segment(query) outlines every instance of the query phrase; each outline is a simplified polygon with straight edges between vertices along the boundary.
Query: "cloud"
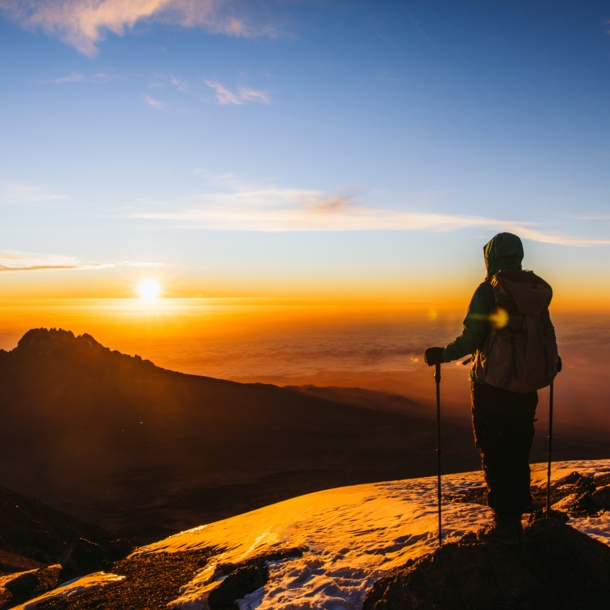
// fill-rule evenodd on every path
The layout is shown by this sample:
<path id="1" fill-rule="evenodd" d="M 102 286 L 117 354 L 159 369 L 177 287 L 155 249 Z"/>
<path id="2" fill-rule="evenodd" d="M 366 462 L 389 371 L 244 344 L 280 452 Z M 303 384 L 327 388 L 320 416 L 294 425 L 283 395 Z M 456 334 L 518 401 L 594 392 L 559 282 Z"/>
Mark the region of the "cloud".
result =
<path id="1" fill-rule="evenodd" d="M 222 105 L 234 104 L 237 105 L 244 103 L 238 97 L 219 83 L 210 81 L 204 80 L 205 84 L 216 91 L 217 102 Z"/>
<path id="2" fill-rule="evenodd" d="M 173 75 L 169 75 L 170 83 L 179 91 L 185 94 L 188 90 L 188 86 L 184 80 L 180 78 Z"/>
<path id="3" fill-rule="evenodd" d="M 158 267 L 163 265 L 160 263 L 126 261 L 112 263 L 86 262 L 74 257 L 61 255 L 21 252 L 19 251 L 0 251 L 0 272 L 22 272 L 27 271 L 72 270 L 103 269 L 122 266 L 135 267 Z"/>
<path id="4" fill-rule="evenodd" d="M 217 103 L 221 105 L 240 105 L 249 102 L 270 103 L 268 93 L 262 91 L 258 91 L 247 87 L 239 87 L 238 92 L 235 94 L 218 82 L 212 81 L 204 80 L 205 84 L 216 91 L 216 95 Z"/>
<path id="5" fill-rule="evenodd" d="M 30 185 L 22 183 L 5 183 L 0 186 L 0 204 L 31 203 L 54 200 L 65 199 L 65 195 L 56 194 L 43 187 L 34 185 Z"/>
<path id="6" fill-rule="evenodd" d="M 253 89 L 244 87 L 240 87 L 239 92 L 240 97 L 245 101 L 265 103 L 266 104 L 270 103 L 270 101 L 267 93 L 262 91 L 258 91 Z"/>
<path id="7" fill-rule="evenodd" d="M 28 29 L 40 29 L 59 38 L 82 53 L 91 56 L 97 52 L 97 44 L 104 39 L 108 31 L 122 37 L 127 29 L 133 29 L 138 22 L 146 20 L 189 27 L 202 27 L 211 32 L 235 36 L 247 36 L 274 35 L 274 28 L 269 25 L 258 26 L 253 24 L 242 8 L 243 16 L 236 16 L 236 3 L 218 0 L 0 0 L 0 9 Z"/>
<path id="8" fill-rule="evenodd" d="M 44 80 L 38 80 L 34 82 L 44 84 L 59 84 L 77 82 L 85 80 L 85 75 L 81 73 L 72 73 L 66 76 L 54 79 Z"/>
<path id="9" fill-rule="evenodd" d="M 545 243 L 569 246 L 580 246 L 605 245 L 610 245 L 610 239 L 585 238 L 545 233 L 519 223 L 507 223 L 506 231 L 511 231 L 512 226 L 513 232 L 518 233 L 522 238 Z"/>
<path id="10" fill-rule="evenodd" d="M 514 232 L 526 239 L 545 243 L 572 246 L 610 245 L 610 240 L 585 238 L 548 233 L 527 222 L 505 220 L 483 217 L 403 211 L 398 209 L 376 208 L 362 205 L 351 196 L 330 194 L 321 191 L 272 187 L 261 189 L 241 188 L 230 180 L 228 192 L 208 193 L 170 202 L 155 202 L 157 208 L 164 203 L 174 209 L 167 211 L 147 211 L 131 214 L 131 218 L 164 221 L 192 228 L 223 230 L 274 232 L 295 231 L 358 231 L 383 230 L 446 232 L 475 227 Z"/>
<path id="11" fill-rule="evenodd" d="M 148 105 L 155 109 L 167 111 L 167 106 L 165 103 L 158 100 L 152 98 L 148 96 L 144 96 L 144 102 Z"/>
<path id="12" fill-rule="evenodd" d="M 32 81 L 36 84 L 61 84 L 79 82 L 97 83 L 108 82 L 111 78 L 111 74 L 107 73 L 99 73 L 86 75 L 82 73 L 77 73 L 73 72 L 68 75 L 53 79 L 41 80 L 41 79 Z"/>

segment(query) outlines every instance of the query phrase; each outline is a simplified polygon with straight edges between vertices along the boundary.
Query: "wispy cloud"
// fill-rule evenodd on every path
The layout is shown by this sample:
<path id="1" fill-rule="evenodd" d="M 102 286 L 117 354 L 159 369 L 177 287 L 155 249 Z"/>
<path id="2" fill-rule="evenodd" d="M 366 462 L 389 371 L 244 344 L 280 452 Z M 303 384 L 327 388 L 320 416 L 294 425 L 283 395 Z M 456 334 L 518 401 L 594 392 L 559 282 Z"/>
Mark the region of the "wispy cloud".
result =
<path id="1" fill-rule="evenodd" d="M 610 245 L 610 239 L 589 238 L 549 233 L 525 225 L 521 223 L 505 223 L 506 230 L 516 232 L 523 238 L 539 242 L 558 245 L 583 247 L 597 245 Z"/>
<path id="2" fill-rule="evenodd" d="M 160 110 L 167 111 L 168 109 L 167 104 L 163 102 L 150 97 L 145 95 L 144 98 L 144 102 L 148 105 L 155 109 Z"/>
<path id="3" fill-rule="evenodd" d="M 240 86 L 237 92 L 235 93 L 216 81 L 204 80 L 205 84 L 209 87 L 215 90 L 217 103 L 221 105 L 240 105 L 249 102 L 270 103 L 269 95 L 267 92 L 255 90 L 251 88 Z"/>
<path id="4" fill-rule="evenodd" d="M 610 220 L 610 215 L 606 214 L 600 214 L 602 215 L 581 216 L 576 216 L 574 217 L 578 220 Z"/>
<path id="5" fill-rule="evenodd" d="M 188 90 L 188 86 L 187 83 L 181 78 L 173 75 L 169 75 L 170 83 L 179 91 L 185 94 Z"/>
<path id="6" fill-rule="evenodd" d="M 5 183 L 0 185 L 0 204 L 33 203 L 54 200 L 65 199 L 65 195 L 54 193 L 45 187 L 34 185 L 30 185 L 22 183 Z"/>
<path id="7" fill-rule="evenodd" d="M 246 87 L 240 87 L 239 92 L 240 98 L 245 101 L 254 102 L 258 102 L 267 104 L 270 102 L 269 97 L 267 92 L 265 92 Z"/>
<path id="8" fill-rule="evenodd" d="M 40 28 L 50 34 L 59 36 L 61 40 L 88 56 L 97 53 L 97 45 L 109 31 L 122 36 L 127 29 L 131 29 L 140 21 L 146 20 L 191 27 L 203 27 L 213 33 L 220 33 L 235 36 L 247 36 L 274 35 L 275 31 L 271 25 L 256 25 L 242 7 L 243 15 L 237 16 L 236 2 L 222 0 L 0 0 L 0 9 L 27 28 L 34 29 Z M 240 7 L 248 6 L 241 3 Z"/>
<path id="9" fill-rule="evenodd" d="M 543 230 L 533 223 L 483 217 L 403 211 L 395 209 L 377 208 L 363 205 L 352 196 L 327 193 L 322 191 L 273 187 L 255 189 L 241 188 L 234 184 L 225 192 L 208 193 L 169 202 L 155 202 L 156 211 L 148 210 L 132 214 L 132 218 L 164 221 L 190 228 L 226 230 L 272 232 L 295 231 L 358 231 L 383 230 L 447 232 L 474 227 L 478 227 L 515 232 L 527 239 L 545 243 L 571 246 L 610 245 L 610 240 L 556 234 Z M 157 211 L 160 205 L 172 209 L 168 211 Z"/>
<path id="10" fill-rule="evenodd" d="M 210 81 L 204 80 L 205 84 L 216 91 L 217 102 L 222 105 L 234 104 L 238 105 L 244 103 L 236 95 L 219 83 Z"/>
<path id="11" fill-rule="evenodd" d="M 39 79 L 32 81 L 35 84 L 50 84 L 55 85 L 80 82 L 95 83 L 104 83 L 110 81 L 113 76 L 109 73 L 103 72 L 92 74 L 88 74 L 72 72 L 70 74 L 60 77 L 52 79 Z"/>
<path id="12" fill-rule="evenodd" d="M 43 80 L 37 80 L 33 82 L 40 84 L 58 84 L 78 82 L 85 80 L 85 75 L 81 73 L 74 73 L 53 79 Z"/>
<path id="13" fill-rule="evenodd" d="M 15 272 L 61 270 L 68 271 L 72 270 L 103 269 L 121 266 L 136 267 L 161 267 L 162 263 L 140 262 L 126 261 L 110 263 L 94 262 L 87 262 L 71 256 L 37 253 L 32 253 L 16 251 L 0 251 L 0 272 Z"/>

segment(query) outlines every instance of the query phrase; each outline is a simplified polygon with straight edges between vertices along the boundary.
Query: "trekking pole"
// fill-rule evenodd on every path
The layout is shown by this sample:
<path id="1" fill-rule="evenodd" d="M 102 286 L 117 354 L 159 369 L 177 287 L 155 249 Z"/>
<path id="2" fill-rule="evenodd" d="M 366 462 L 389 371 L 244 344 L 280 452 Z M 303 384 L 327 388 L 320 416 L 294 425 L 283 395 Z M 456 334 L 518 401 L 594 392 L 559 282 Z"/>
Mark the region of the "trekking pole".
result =
<path id="1" fill-rule="evenodd" d="M 439 362 L 435 366 L 436 395 L 437 417 L 437 445 L 436 449 L 437 457 L 437 487 L 438 509 L 438 542 L 440 548 L 442 545 L 442 516 L 441 493 L 441 438 L 440 415 L 440 394 L 441 366 Z"/>
<path id="2" fill-rule="evenodd" d="M 547 487 L 546 510 L 546 518 L 550 518 L 550 501 L 551 479 L 552 448 L 553 432 L 553 409 L 554 387 L 553 381 L 552 383 L 551 381 L 549 399 L 549 420 L 548 443 L 548 456 L 547 479 Z"/>

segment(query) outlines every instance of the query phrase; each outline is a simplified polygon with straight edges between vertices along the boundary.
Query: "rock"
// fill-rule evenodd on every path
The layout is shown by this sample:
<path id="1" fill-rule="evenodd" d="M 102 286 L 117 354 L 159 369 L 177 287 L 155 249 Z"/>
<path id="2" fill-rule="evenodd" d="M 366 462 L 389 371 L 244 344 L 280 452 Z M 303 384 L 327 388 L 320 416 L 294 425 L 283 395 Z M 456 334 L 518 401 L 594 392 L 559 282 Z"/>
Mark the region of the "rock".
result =
<path id="1" fill-rule="evenodd" d="M 365 598 L 363 610 L 458 610 L 474 608 L 478 610 L 585 610 L 610 607 L 610 548 L 555 519 L 535 521 L 525 532 L 525 543 L 514 548 L 491 543 L 481 544 L 459 542 L 447 545 L 407 567 L 397 568 L 375 583 Z"/>
<path id="2" fill-rule="evenodd" d="M 594 491 L 596 489 L 596 485 L 595 481 L 591 478 L 586 476 L 581 476 L 574 484 L 573 488 L 575 492 L 579 492 L 583 493 L 590 492 Z"/>
<path id="3" fill-rule="evenodd" d="M 111 561 L 120 561 L 130 555 L 134 548 L 133 544 L 127 538 L 120 538 L 111 542 L 110 543 L 106 551 L 106 558 Z"/>
<path id="4" fill-rule="evenodd" d="M 596 506 L 603 508 L 610 509 L 610 486 L 605 486 L 600 488 L 591 494 L 591 498 Z"/>
<path id="5" fill-rule="evenodd" d="M 67 577 L 87 574 L 103 568 L 105 563 L 102 548 L 97 544 L 89 541 L 81 537 L 65 551 L 59 559 L 63 569 L 62 574 Z"/>
<path id="6" fill-rule="evenodd" d="M 233 572 L 223 580 L 220 586 L 210 592 L 208 599 L 208 604 L 211 610 L 238 610 L 234 600 L 240 599 L 253 592 L 266 584 L 269 578 L 269 571 L 267 567 L 254 565 L 245 567 L 239 568 Z"/>
<path id="7" fill-rule="evenodd" d="M 529 516 L 528 521 L 530 525 L 540 520 L 545 521 L 549 518 L 553 519 L 558 520 L 565 523 L 570 520 L 569 516 L 561 510 L 557 510 L 552 506 L 548 515 L 545 507 L 535 511 Z M 571 506 L 577 506 L 580 500 L 580 496 L 577 496 L 575 502 Z"/>
<path id="8" fill-rule="evenodd" d="M 593 501 L 591 493 L 587 492 L 582 494 L 578 498 L 577 504 L 572 508 L 572 514 L 577 515 L 593 515 L 597 513 L 600 507 Z"/>
<path id="9" fill-rule="evenodd" d="M 39 585 L 39 578 L 35 571 L 33 572 L 27 572 L 4 584 L 5 589 L 7 590 L 15 596 L 22 596 L 35 591 Z"/>
<path id="10" fill-rule="evenodd" d="M 577 471 L 573 471 L 573 472 L 559 479 L 555 482 L 556 486 L 560 486 L 570 484 L 576 483 L 583 475 Z"/>
<path id="11" fill-rule="evenodd" d="M 571 508 L 577 504 L 579 499 L 578 494 L 570 494 L 562 498 L 562 499 L 551 506 L 551 511 L 565 511 Z"/>

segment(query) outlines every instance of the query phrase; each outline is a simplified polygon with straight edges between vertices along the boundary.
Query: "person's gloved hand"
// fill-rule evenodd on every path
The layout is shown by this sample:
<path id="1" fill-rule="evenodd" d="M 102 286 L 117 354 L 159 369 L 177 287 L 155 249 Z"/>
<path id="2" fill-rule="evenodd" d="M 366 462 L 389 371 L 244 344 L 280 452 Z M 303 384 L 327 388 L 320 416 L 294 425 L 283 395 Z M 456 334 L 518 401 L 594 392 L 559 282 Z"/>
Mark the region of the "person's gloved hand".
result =
<path id="1" fill-rule="evenodd" d="M 558 373 L 561 372 L 562 368 L 562 360 L 560 356 L 558 356 L 557 361 L 557 371 Z"/>
<path id="2" fill-rule="evenodd" d="M 424 356 L 425 362 L 430 366 L 443 363 L 444 362 L 443 353 L 445 348 L 439 347 L 431 347 L 426 350 Z"/>

